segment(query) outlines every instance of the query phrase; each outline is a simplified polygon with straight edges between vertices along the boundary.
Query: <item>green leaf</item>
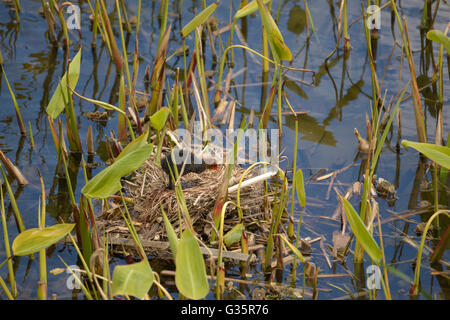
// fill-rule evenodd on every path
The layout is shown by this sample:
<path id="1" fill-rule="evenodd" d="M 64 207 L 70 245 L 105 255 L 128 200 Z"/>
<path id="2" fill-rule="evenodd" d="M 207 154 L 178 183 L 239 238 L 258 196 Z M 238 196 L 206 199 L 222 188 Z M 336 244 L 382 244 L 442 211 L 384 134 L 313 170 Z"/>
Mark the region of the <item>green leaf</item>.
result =
<path id="1" fill-rule="evenodd" d="M 279 235 L 282 240 L 286 243 L 291 250 L 297 257 L 302 263 L 306 262 L 305 258 L 304 257 L 298 249 L 283 235 Z"/>
<path id="2" fill-rule="evenodd" d="M 200 25 L 207 21 L 210 15 L 214 12 L 218 5 L 218 2 L 215 2 L 203 10 L 192 19 L 188 24 L 183 27 L 182 32 L 183 37 L 185 37 L 188 35 L 196 28 Z"/>
<path id="3" fill-rule="evenodd" d="M 147 260 L 142 261 L 134 264 L 116 266 L 113 273 L 112 286 L 112 291 L 113 295 L 124 295 L 133 296 L 142 299 L 148 292 L 153 284 L 154 276 L 151 268 Z"/>
<path id="4" fill-rule="evenodd" d="M 264 4 L 262 0 L 257 0 L 258 6 L 260 13 L 262 22 L 268 36 L 270 46 L 273 54 L 276 61 L 283 60 L 292 61 L 292 55 L 290 50 L 285 44 L 281 33 L 272 17 L 267 8 Z"/>
<path id="5" fill-rule="evenodd" d="M 438 30 L 431 30 L 427 32 L 427 39 L 437 42 L 441 44 L 445 47 L 448 54 L 450 54 L 450 38 L 448 37 L 442 32 Z"/>
<path id="6" fill-rule="evenodd" d="M 64 110 L 69 98 L 67 94 L 68 90 L 67 85 L 67 71 L 63 76 L 58 85 L 47 107 L 47 112 L 53 120 Z M 79 51 L 71 62 L 69 66 L 69 70 L 68 75 L 71 88 L 74 89 L 78 81 L 80 72 L 81 54 L 81 48 Z"/>
<path id="7" fill-rule="evenodd" d="M 236 225 L 233 228 L 224 235 L 223 239 L 226 246 L 229 246 L 241 240 L 242 234 L 242 233 L 244 230 L 244 225 L 241 223 Z"/>
<path id="8" fill-rule="evenodd" d="M 58 224 L 42 229 L 37 228 L 25 230 L 17 236 L 13 242 L 12 247 L 13 252 L 15 256 L 21 256 L 31 254 L 37 252 L 50 246 L 56 243 L 63 238 L 69 233 L 71 232 L 75 225 L 76 224 Z"/>
<path id="9" fill-rule="evenodd" d="M 175 260 L 176 258 L 178 247 L 179 240 L 170 222 L 165 213 L 163 208 L 161 208 L 163 216 L 166 232 L 169 242 L 172 254 Z"/>
<path id="10" fill-rule="evenodd" d="M 183 233 L 179 242 L 176 257 L 176 272 L 175 279 L 176 285 L 181 294 L 190 299 L 202 299 L 208 294 L 209 288 L 204 261 L 198 242 L 189 229 L 186 229 Z"/>
<path id="11" fill-rule="evenodd" d="M 92 241 L 90 225 L 86 210 L 87 210 L 87 204 L 86 199 L 82 198 L 80 200 L 80 210 L 75 205 L 72 215 L 76 224 L 75 231 L 80 235 L 81 239 L 81 243 L 78 243 L 81 249 L 85 261 L 90 261 L 90 258 L 93 252 L 93 241 Z"/>
<path id="12" fill-rule="evenodd" d="M 141 166 L 148 158 L 153 149 L 153 145 L 145 145 L 129 153 L 117 160 L 111 165 L 99 173 L 85 185 L 81 191 L 87 198 L 99 198 L 97 199 L 105 198 L 115 193 L 121 189 L 120 179 L 124 176 L 132 172 Z"/>
<path id="13" fill-rule="evenodd" d="M 415 149 L 420 152 L 428 158 L 435 162 L 446 169 L 450 169 L 450 149 L 449 147 L 432 144 L 414 142 L 406 140 L 402 140 L 402 145 L 406 148 L 411 147 Z"/>
<path id="14" fill-rule="evenodd" d="M 170 113 L 170 110 L 166 107 L 164 107 L 150 117 L 150 120 L 153 127 L 158 131 L 162 130 L 163 129 L 168 117 Z"/>
<path id="15" fill-rule="evenodd" d="M 147 140 L 149 132 L 149 127 L 144 133 L 135 139 L 126 146 L 117 157 L 116 161 L 120 159 L 126 155 L 131 153 L 144 146 L 148 144 Z"/>
<path id="16" fill-rule="evenodd" d="M 276 50 L 278 57 L 282 60 L 292 61 L 292 55 L 290 50 L 285 43 L 283 38 L 279 30 L 273 29 L 271 29 L 269 35 L 269 40 L 271 45 L 271 49 Z"/>
<path id="17" fill-rule="evenodd" d="M 249 15 L 258 10 L 258 4 L 256 0 L 252 0 L 251 2 L 239 9 L 236 13 L 234 17 L 234 19 L 239 19 Z M 266 4 L 271 0 L 263 0 L 263 3 Z"/>
<path id="18" fill-rule="evenodd" d="M 306 195 L 305 191 L 304 184 L 303 174 L 301 169 L 299 169 L 298 171 L 297 169 L 295 181 L 296 183 L 296 190 L 298 199 L 301 206 L 304 207 L 306 204 Z"/>
<path id="19" fill-rule="evenodd" d="M 367 229 L 360 217 L 350 203 L 346 199 L 341 196 L 339 196 L 342 203 L 348 220 L 352 230 L 357 240 L 375 263 L 378 264 L 382 258 L 382 254 L 380 248 Z"/>

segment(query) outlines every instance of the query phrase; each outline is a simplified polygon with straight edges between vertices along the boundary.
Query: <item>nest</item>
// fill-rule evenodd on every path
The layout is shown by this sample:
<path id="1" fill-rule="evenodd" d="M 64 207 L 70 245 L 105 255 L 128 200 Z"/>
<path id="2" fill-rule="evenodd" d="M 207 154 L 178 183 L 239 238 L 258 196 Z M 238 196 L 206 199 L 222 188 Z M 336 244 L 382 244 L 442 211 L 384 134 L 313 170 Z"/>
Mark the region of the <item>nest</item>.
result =
<path id="1" fill-rule="evenodd" d="M 175 191 L 167 188 L 169 180 L 168 176 L 150 157 L 140 169 L 135 172 L 134 179 L 126 184 L 127 196 L 133 199 L 133 205 L 128 206 L 137 231 L 143 240 L 158 241 L 167 241 L 161 210 L 163 208 L 176 232 L 179 231 L 180 214 Z M 182 176 L 181 181 L 183 193 L 190 218 L 196 232 L 205 240 L 210 238 L 213 228 L 213 220 L 212 215 L 222 184 L 226 166 L 216 166 L 199 173 L 191 172 Z M 269 230 L 265 224 L 266 219 L 263 181 L 253 184 L 240 189 L 240 205 L 244 214 L 243 221 L 246 229 L 265 233 Z M 129 238 L 129 233 L 118 209 L 119 204 L 113 204 L 109 209 L 104 211 L 99 218 L 99 224 L 105 226 L 104 230 L 109 233 L 109 238 Z M 238 223 L 238 209 L 231 203 L 227 208 L 225 216 L 224 231 L 229 230 Z M 229 187 L 238 184 L 245 170 L 241 167 L 234 166 L 229 183 Z M 237 203 L 237 191 L 228 194 L 228 200 Z M 246 175 L 245 180 L 257 176 L 257 170 L 253 169 Z M 184 221 L 181 228 L 185 228 Z"/>

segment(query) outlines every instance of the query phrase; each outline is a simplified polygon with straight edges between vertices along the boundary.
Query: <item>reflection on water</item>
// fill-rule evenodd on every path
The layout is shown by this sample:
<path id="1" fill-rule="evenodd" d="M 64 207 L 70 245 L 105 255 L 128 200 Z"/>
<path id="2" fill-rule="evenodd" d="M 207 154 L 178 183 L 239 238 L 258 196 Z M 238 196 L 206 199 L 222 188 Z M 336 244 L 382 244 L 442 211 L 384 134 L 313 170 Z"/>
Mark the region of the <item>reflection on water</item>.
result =
<path id="1" fill-rule="evenodd" d="M 338 36 L 339 4 L 330 0 L 312 3 L 310 8 L 317 34 L 312 36 L 302 1 L 282 1 L 278 18 L 279 26 L 294 56 L 292 67 L 315 70 L 314 86 L 306 85 L 308 74 L 288 71 L 285 88 L 294 109 L 308 112 L 299 116 L 299 142 L 297 166 L 312 175 L 322 168 L 329 171 L 343 168 L 352 163 L 356 164 L 335 177 L 334 185 L 342 194 L 356 180 L 362 181 L 363 158 L 359 157 L 353 128 L 365 133 L 365 115 L 370 112 L 372 83 L 361 21 L 360 4 L 349 6 L 350 38 L 352 49 L 347 58 L 341 46 L 329 59 L 324 60 L 335 47 Z M 9 177 L 27 228 L 36 227 L 39 192 L 38 167 L 44 176 L 47 198 L 48 224 L 71 219 L 71 205 L 65 173 L 57 158 L 45 109 L 65 69 L 65 48 L 49 44 L 46 24 L 39 12 L 41 1 L 22 0 L 21 21 L 18 25 L 8 3 L 0 2 L 0 46 L 6 72 L 15 92 L 26 125 L 31 124 L 36 147 L 32 150 L 29 137 L 19 135 L 14 110 L 4 79 L 0 77 L 0 148 L 24 173 L 31 184 L 21 188 Z M 391 208 L 384 199 L 379 199 L 381 219 L 403 211 L 416 209 L 426 200 L 433 202 L 432 193 L 424 187 L 424 180 L 430 180 L 429 168 L 414 151 L 396 147 L 399 127 L 396 123 L 389 134 L 376 173 L 394 184 L 399 198 Z M 438 46 L 426 39 L 426 28 L 419 29 L 423 1 L 404 1 L 398 4 L 408 23 L 416 70 L 428 131 L 429 140 L 433 142 L 438 114 L 442 113 L 444 138 L 449 130 L 450 110 L 443 105 L 448 105 L 449 79 L 444 77 L 444 101 L 440 101 L 435 71 Z M 313 256 L 323 273 L 354 273 L 360 276 L 358 281 L 348 277 L 336 278 L 334 285 L 356 292 L 365 288 L 365 265 L 355 265 L 335 262 L 330 269 L 324 254 L 327 244 L 332 245 L 332 232 L 339 229 L 339 221 L 331 219 L 338 203 L 328 181 L 307 183 L 308 204 L 304 209 L 304 226 L 301 232 L 302 237 L 323 237 L 324 245 L 313 244 Z M 113 104 L 117 103 L 120 77 L 104 43 L 97 39 L 97 47 L 91 47 L 89 11 L 82 2 L 82 38 L 75 32 L 71 33 L 70 57 L 83 45 L 82 69 L 77 88 L 81 95 Z M 260 62 L 243 50 L 234 50 L 234 72 L 241 70 L 232 80 L 230 93 L 237 102 L 236 124 L 242 115 L 249 115 L 252 109 L 261 112 L 270 90 L 271 74 L 263 73 Z M 392 49 L 395 34 L 398 42 L 400 35 L 387 8 L 382 13 L 382 25 L 378 40 L 372 41 L 378 78 L 382 83 L 382 93 L 389 101 L 407 84 L 409 72 L 405 59 L 400 59 L 400 48 Z M 412 266 L 417 250 L 402 239 L 407 235 L 418 243 L 414 230 L 417 222 L 426 221 L 430 213 L 388 223 L 384 231 L 386 256 L 389 263 L 412 278 L 414 270 Z M 109 121 L 93 121 L 84 116 L 86 112 L 102 111 L 96 106 L 75 98 L 75 108 L 81 140 L 86 153 L 87 128 L 92 125 L 96 155 L 83 158 L 89 163 L 101 163 L 100 167 L 86 170 L 89 178 L 104 167 L 110 151 L 106 142 L 112 130 L 116 131 L 117 119 L 113 112 L 108 111 Z M 159 1 L 143 1 L 142 8 L 138 91 L 150 92 L 143 80 L 146 68 L 154 63 L 159 33 Z M 179 1 L 171 2 L 169 19 L 172 24 L 172 32 L 169 42 L 169 55 L 183 47 L 180 30 L 200 7 L 200 1 L 185 1 L 181 12 Z M 425 290 L 443 298 L 450 298 L 448 277 L 430 275 L 430 268 L 436 271 L 448 271 L 448 265 L 437 263 L 430 266 L 426 262 L 421 281 Z M 23 279 L 21 298 L 33 298 L 38 270 L 37 262 L 24 257 L 14 259 L 16 274 Z M 260 17 L 253 15 L 239 22 L 243 37 L 253 49 L 261 52 Z M 401 139 L 417 140 L 411 97 L 402 104 Z M 68 165 L 71 184 L 77 198 L 84 183 L 81 155 L 70 155 Z M 283 147 L 291 158 L 294 141 L 295 120 L 286 106 L 283 112 Z M 74 251 L 57 244 L 47 251 L 49 269 L 62 266 L 57 256 L 61 255 L 69 265 L 77 262 Z M 177 68 L 184 70 L 183 56 L 178 54 L 167 62 L 167 83 L 173 84 Z M 392 275 L 392 297 L 406 299 L 408 284 Z M 326 281 L 319 281 L 319 298 L 333 298 L 341 296 L 342 292 L 328 285 Z M 433 27 L 443 31 L 450 15 L 450 9 L 442 4 Z M 57 277 L 49 277 L 49 291 L 60 293 L 62 297 L 72 298 Z M 216 12 L 219 29 L 227 25 L 230 7 L 222 2 Z M 218 65 L 209 50 L 207 39 L 203 39 L 206 60 L 205 69 L 218 73 Z M 125 33 L 125 41 L 131 58 L 135 45 L 134 34 Z M 8 226 L 11 233 L 16 231 L 11 206 L 7 203 Z M 129 18 L 137 13 L 137 1 L 126 1 Z M 448 195 L 443 190 L 440 204 L 448 207 Z M 286 284 L 289 280 L 287 272 L 276 273 Z M 263 279 L 260 270 L 251 268 L 256 277 Z M 186 45 L 193 49 L 193 38 L 188 36 Z M 271 116 L 269 126 L 276 126 L 276 116 Z M 58 44 L 64 39 L 62 33 L 57 29 Z M 450 68 L 448 55 L 443 68 Z M 249 287 L 240 290 L 251 296 Z M 221 35 L 224 43 L 228 36 L 226 32 Z M 233 1 L 235 11 L 239 1 Z M 0 262 L 5 254 L 0 251 Z M 277 10 L 278 1 L 272 7 Z M 443 218 L 443 226 L 449 223 Z M 115 26 L 118 22 L 112 17 Z"/>

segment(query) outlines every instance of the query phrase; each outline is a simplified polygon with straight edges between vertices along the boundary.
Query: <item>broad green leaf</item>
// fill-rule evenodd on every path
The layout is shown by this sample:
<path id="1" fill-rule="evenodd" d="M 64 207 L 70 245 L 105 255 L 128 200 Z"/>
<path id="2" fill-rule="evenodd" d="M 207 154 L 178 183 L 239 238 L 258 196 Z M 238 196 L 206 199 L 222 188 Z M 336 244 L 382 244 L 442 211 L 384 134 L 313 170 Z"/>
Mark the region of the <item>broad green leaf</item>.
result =
<path id="1" fill-rule="evenodd" d="M 256 0 L 252 0 L 251 2 L 239 9 L 236 13 L 234 17 L 234 19 L 239 19 L 249 15 L 258 10 L 258 4 Z M 271 0 L 263 0 L 263 3 L 266 4 Z"/>
<path id="2" fill-rule="evenodd" d="M 176 257 L 176 271 L 175 280 L 178 290 L 185 296 L 190 299 L 202 299 L 207 295 L 210 289 L 206 275 L 206 271 L 202 254 L 198 242 L 189 229 L 186 229 L 183 233 L 179 242 Z"/>
<path id="3" fill-rule="evenodd" d="M 226 246 L 229 246 L 241 240 L 242 234 L 242 233 L 244 230 L 244 225 L 241 223 L 236 225 L 233 228 L 224 235 L 223 239 Z"/>
<path id="4" fill-rule="evenodd" d="M 182 32 L 183 37 L 185 37 L 188 35 L 196 28 L 200 25 L 206 22 L 210 15 L 214 12 L 218 5 L 218 2 L 215 2 L 203 10 L 191 20 L 188 24 L 183 27 Z"/>
<path id="5" fill-rule="evenodd" d="M 341 196 L 339 196 L 342 202 L 346 216 L 348 220 L 352 230 L 357 240 L 375 263 L 378 264 L 382 258 L 382 254 L 380 248 L 367 229 L 360 217 L 350 203 L 346 199 Z"/>
<path id="6" fill-rule="evenodd" d="M 161 210 L 163 215 L 164 223 L 171 250 L 173 256 L 175 261 L 176 258 L 178 247 L 179 240 L 173 228 L 173 227 L 163 209 L 162 207 Z"/>
<path id="7" fill-rule="evenodd" d="M 427 32 L 427 38 L 430 40 L 437 42 L 441 44 L 445 47 L 448 54 L 450 54 L 450 38 L 447 36 L 442 32 L 438 30 L 431 30 Z"/>
<path id="8" fill-rule="evenodd" d="M 124 295 L 133 296 L 142 299 L 148 292 L 153 284 L 154 276 L 148 261 L 144 260 L 140 262 L 128 265 L 121 265 L 114 268 L 112 283 L 112 295 Z"/>
<path id="9" fill-rule="evenodd" d="M 269 44 L 274 55 L 275 60 L 283 60 L 292 61 L 292 55 L 290 50 L 285 44 L 281 33 L 271 15 L 267 8 L 264 4 L 262 0 L 257 0 L 258 6 L 260 13 L 262 22 L 267 33 L 269 41 Z"/>
<path id="10" fill-rule="evenodd" d="M 141 166 L 148 158 L 153 149 L 153 145 L 144 145 L 138 149 L 126 154 L 126 155 L 117 160 L 111 165 L 99 173 L 85 185 L 81 191 L 87 198 L 99 198 L 97 199 L 105 198 L 115 193 L 121 189 L 120 179 L 124 176 L 132 172 Z"/>
<path id="11" fill-rule="evenodd" d="M 415 149 L 420 152 L 428 158 L 446 169 L 450 169 L 450 149 L 449 147 L 432 144 L 414 142 L 406 140 L 402 140 L 402 145 L 406 148 L 411 147 Z"/>
<path id="12" fill-rule="evenodd" d="M 305 191 L 304 184 L 303 174 L 301 169 L 299 169 L 298 171 L 297 169 L 295 181 L 296 183 L 296 190 L 298 199 L 301 206 L 304 207 L 306 204 L 306 195 Z"/>
<path id="13" fill-rule="evenodd" d="M 276 50 L 278 57 L 282 60 L 292 61 L 292 55 L 289 48 L 287 46 L 284 41 L 280 32 L 274 29 L 270 31 L 269 35 L 270 43 L 271 41 L 272 50 Z"/>
<path id="14" fill-rule="evenodd" d="M 148 128 L 144 133 L 128 144 L 121 152 L 118 156 L 117 155 L 116 161 L 120 159 L 126 155 L 131 153 L 144 146 L 148 144 L 147 140 L 149 132 Z"/>
<path id="15" fill-rule="evenodd" d="M 57 224 L 50 227 L 47 227 L 43 229 L 35 228 L 26 230 L 21 233 L 17 236 L 13 242 L 12 247 L 13 252 L 15 256 L 21 256 L 31 254 L 47 248 L 52 245 L 56 243 L 63 238 L 69 233 L 71 232 L 75 225 L 76 224 Z"/>
<path id="16" fill-rule="evenodd" d="M 298 249 L 283 235 L 280 235 L 280 237 L 288 246 L 291 250 L 297 257 L 303 264 L 306 261 L 304 257 Z"/>
<path id="17" fill-rule="evenodd" d="M 63 76 L 58 85 L 47 107 L 47 112 L 54 120 L 64 109 L 66 104 L 69 100 L 67 93 L 68 90 L 67 85 L 67 71 Z M 81 48 L 79 51 L 71 62 L 69 66 L 68 75 L 71 88 L 74 89 L 78 81 L 80 72 L 81 54 Z"/>
<path id="18" fill-rule="evenodd" d="M 162 108 L 150 117 L 150 120 L 153 127 L 158 131 L 162 130 L 163 129 L 168 117 L 170 113 L 170 110 L 166 107 L 164 107 Z"/>

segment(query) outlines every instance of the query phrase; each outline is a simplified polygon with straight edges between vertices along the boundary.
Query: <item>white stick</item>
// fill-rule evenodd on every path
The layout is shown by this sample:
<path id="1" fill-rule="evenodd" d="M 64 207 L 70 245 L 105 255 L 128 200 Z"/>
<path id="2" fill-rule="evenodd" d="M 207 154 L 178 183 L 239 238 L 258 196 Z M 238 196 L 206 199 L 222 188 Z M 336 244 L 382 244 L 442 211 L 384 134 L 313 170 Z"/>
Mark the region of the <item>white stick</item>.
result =
<path id="1" fill-rule="evenodd" d="M 266 180 L 269 179 L 277 174 L 277 172 L 275 169 L 274 171 L 270 171 L 261 175 L 255 177 L 247 180 L 243 181 L 241 185 L 241 189 L 243 188 Z M 239 184 L 237 184 L 228 188 L 228 192 L 231 193 L 237 191 Z"/>

